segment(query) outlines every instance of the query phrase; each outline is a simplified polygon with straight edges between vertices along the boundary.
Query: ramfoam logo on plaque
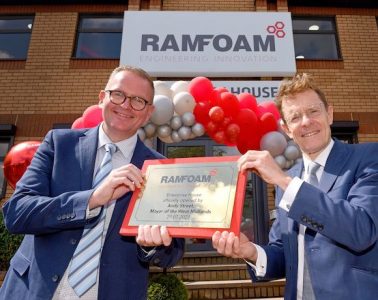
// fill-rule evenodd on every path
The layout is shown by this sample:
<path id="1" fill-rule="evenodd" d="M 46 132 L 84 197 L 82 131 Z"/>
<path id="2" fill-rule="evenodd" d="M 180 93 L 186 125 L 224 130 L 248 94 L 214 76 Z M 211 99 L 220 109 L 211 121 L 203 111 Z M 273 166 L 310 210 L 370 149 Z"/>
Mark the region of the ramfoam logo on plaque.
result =
<path id="1" fill-rule="evenodd" d="M 293 75 L 296 71 L 291 19 L 290 13 L 220 12 L 175 12 L 127 11 L 125 13 L 121 52 L 121 64 L 137 65 L 145 69 L 153 76 L 165 76 L 169 77 L 186 76 L 211 76 L 215 77 L 230 76 L 286 76 Z"/>

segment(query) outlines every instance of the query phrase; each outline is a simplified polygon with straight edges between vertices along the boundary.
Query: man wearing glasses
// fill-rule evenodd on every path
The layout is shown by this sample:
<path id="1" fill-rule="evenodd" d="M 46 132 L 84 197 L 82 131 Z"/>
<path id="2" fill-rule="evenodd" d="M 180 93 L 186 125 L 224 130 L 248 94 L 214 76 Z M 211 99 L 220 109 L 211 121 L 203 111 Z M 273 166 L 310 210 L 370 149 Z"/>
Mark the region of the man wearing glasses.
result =
<path id="1" fill-rule="evenodd" d="M 281 84 L 277 97 L 277 104 L 284 122 L 283 129 L 299 146 L 303 154 L 303 162 L 295 166 L 286 173 L 281 170 L 267 151 L 249 151 L 240 158 L 239 165 L 241 171 L 254 171 L 267 182 L 276 185 L 276 204 L 278 215 L 270 231 L 268 245 L 259 246 L 251 242 L 242 233 L 239 238 L 228 232 L 218 232 L 213 235 L 213 245 L 222 255 L 243 258 L 247 261 L 250 274 L 253 281 L 286 278 L 285 299 L 299 300 L 320 299 L 331 299 L 335 300 L 356 299 L 372 300 L 378 297 L 378 143 L 351 145 L 332 139 L 330 126 L 333 120 L 333 108 L 329 106 L 324 94 L 315 84 L 308 74 L 299 74 L 290 80 L 286 80 Z"/>
<path id="2" fill-rule="evenodd" d="M 138 237 L 122 237 L 119 232 L 132 192 L 143 185 L 143 176 L 140 170 L 145 159 L 163 158 L 160 154 L 146 147 L 138 138 L 137 131 L 150 117 L 154 109 L 153 103 L 154 91 L 153 83 L 147 73 L 140 69 L 126 66 L 116 68 L 111 75 L 105 89 L 99 93 L 99 104 L 102 108 L 104 121 L 95 128 L 84 130 L 54 130 L 48 133 L 25 174 L 18 184 L 15 192 L 3 208 L 5 222 L 9 231 L 13 233 L 25 234 L 25 238 L 12 260 L 11 265 L 0 291 L 0 299 L 14 300 L 25 299 L 52 299 L 56 300 L 77 299 L 128 299 L 137 300 L 146 298 L 149 262 L 165 268 L 172 266 L 182 257 L 184 244 L 183 239 L 172 239 L 165 227 L 155 226 L 139 226 Z"/>

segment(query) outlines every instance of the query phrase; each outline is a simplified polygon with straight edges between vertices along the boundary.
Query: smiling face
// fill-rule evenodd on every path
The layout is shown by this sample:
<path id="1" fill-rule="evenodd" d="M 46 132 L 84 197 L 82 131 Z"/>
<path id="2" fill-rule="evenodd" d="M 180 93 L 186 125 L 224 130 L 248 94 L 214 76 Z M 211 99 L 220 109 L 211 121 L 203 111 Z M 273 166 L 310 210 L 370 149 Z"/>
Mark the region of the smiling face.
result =
<path id="1" fill-rule="evenodd" d="M 328 144 L 331 138 L 331 131 L 330 126 L 333 121 L 333 110 L 332 106 L 325 107 L 317 93 L 313 90 L 310 89 L 303 92 L 298 93 L 294 95 L 285 97 L 282 101 L 282 107 L 283 117 L 286 121 L 283 127 L 288 136 L 294 140 L 302 150 L 303 154 L 308 156 L 313 161 Z"/>
<path id="2" fill-rule="evenodd" d="M 104 121 L 103 126 L 104 131 L 113 142 L 117 142 L 128 138 L 134 135 L 140 127 L 142 127 L 148 120 L 152 114 L 154 109 L 154 105 L 146 105 L 144 109 L 140 111 L 136 111 L 132 109 L 129 103 L 129 99 L 120 105 L 113 104 L 110 100 L 110 96 L 109 93 L 102 90 L 99 95 L 99 103 L 103 110 L 103 117 Z M 124 70 L 112 75 L 106 86 L 105 90 L 115 90 L 120 91 L 129 96 L 138 96 L 147 100 L 151 104 L 153 101 L 153 89 L 152 89 L 149 81 L 138 74 L 129 70 Z"/>

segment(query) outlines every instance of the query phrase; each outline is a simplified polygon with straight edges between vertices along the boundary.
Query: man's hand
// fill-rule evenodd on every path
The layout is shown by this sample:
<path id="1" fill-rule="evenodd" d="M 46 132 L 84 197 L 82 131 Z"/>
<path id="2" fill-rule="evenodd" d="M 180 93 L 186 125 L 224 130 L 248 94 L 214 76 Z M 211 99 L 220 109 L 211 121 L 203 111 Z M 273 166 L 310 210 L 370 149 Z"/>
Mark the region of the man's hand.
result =
<path id="1" fill-rule="evenodd" d="M 240 237 L 238 237 L 232 232 L 223 231 L 222 234 L 220 231 L 216 231 L 212 237 L 212 243 L 213 247 L 217 250 L 217 252 L 227 257 L 248 259 L 255 262 L 257 258 L 257 252 L 256 248 L 252 242 L 250 242 L 248 238 L 242 233 L 240 233 Z"/>
<path id="2" fill-rule="evenodd" d="M 169 233 L 166 227 L 167 226 L 149 225 L 140 225 L 138 228 L 138 234 L 136 238 L 136 243 L 143 247 L 151 247 L 163 245 L 165 246 L 169 246 L 172 242 L 172 238 Z"/>
<path id="3" fill-rule="evenodd" d="M 271 155 L 268 151 L 258 151 L 250 150 L 240 157 L 238 161 L 238 166 L 240 171 L 246 171 L 248 170 L 256 173 L 266 182 L 271 184 L 278 185 L 281 189 L 285 190 L 292 179 L 280 168 Z"/>
<path id="4" fill-rule="evenodd" d="M 107 203 L 112 200 L 118 199 L 128 192 L 133 191 L 137 188 L 141 188 L 144 183 L 144 178 L 142 172 L 135 165 L 131 164 L 127 164 L 119 168 L 112 170 L 110 174 L 104 179 L 93 193 L 89 201 L 89 210 L 103 205 Z"/>

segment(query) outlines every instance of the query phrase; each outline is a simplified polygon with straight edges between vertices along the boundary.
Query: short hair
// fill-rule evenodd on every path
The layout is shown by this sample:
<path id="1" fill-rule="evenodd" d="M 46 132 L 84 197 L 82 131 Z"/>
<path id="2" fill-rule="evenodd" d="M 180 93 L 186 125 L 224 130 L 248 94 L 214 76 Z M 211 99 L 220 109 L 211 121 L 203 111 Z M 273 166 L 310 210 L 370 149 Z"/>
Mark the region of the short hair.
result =
<path id="1" fill-rule="evenodd" d="M 298 73 L 292 78 L 287 78 L 283 80 L 279 88 L 278 92 L 276 96 L 276 105 L 280 112 L 282 117 L 283 117 L 282 105 L 282 101 L 286 98 L 308 90 L 312 90 L 318 95 L 320 99 L 323 103 L 326 109 L 328 109 L 328 102 L 325 95 L 315 83 L 311 75 L 307 73 Z M 285 122 L 284 117 L 283 120 Z"/>
<path id="2" fill-rule="evenodd" d="M 153 81 L 150 75 L 144 70 L 140 68 L 132 66 L 127 65 L 123 65 L 118 67 L 113 70 L 109 77 L 108 82 L 117 74 L 120 72 L 125 71 L 127 71 L 135 74 L 148 81 L 150 86 L 152 90 L 152 95 L 156 94 L 155 93 L 155 90 Z"/>

